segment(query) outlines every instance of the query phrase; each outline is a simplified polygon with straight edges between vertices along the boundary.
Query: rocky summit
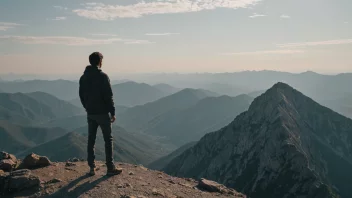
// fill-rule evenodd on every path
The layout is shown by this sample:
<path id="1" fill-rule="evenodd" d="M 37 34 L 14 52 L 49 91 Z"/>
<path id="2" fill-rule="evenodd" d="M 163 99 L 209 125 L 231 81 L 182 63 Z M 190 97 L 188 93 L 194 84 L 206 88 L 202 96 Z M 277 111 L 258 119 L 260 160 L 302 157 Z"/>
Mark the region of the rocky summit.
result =
<path id="1" fill-rule="evenodd" d="M 205 135 L 198 143 L 170 162 L 164 169 L 167 173 L 181 177 L 204 178 L 213 180 L 244 193 L 253 198 L 265 198 L 280 197 L 284 198 L 307 197 L 314 198 L 341 197 L 352 198 L 352 120 L 322 106 L 286 84 L 278 83 L 253 101 L 249 110 L 236 117 L 234 121 L 227 126 L 216 132 Z"/>
<path id="2" fill-rule="evenodd" d="M 5 172 L 0 169 L 0 197 L 8 198 L 17 197 L 29 197 L 33 198 L 40 197 L 49 197 L 60 198 L 64 197 L 71 198 L 82 197 L 80 198 L 97 197 L 138 198 L 155 197 L 177 198 L 200 197 L 208 198 L 213 197 L 226 198 L 224 197 L 241 198 L 245 198 L 246 196 L 230 188 L 212 181 L 204 179 L 197 181 L 193 179 L 173 177 L 159 171 L 154 171 L 139 165 L 134 165 L 123 163 L 116 164 L 123 169 L 123 173 L 110 177 L 106 176 L 106 166 L 101 162 L 97 161 L 97 173 L 94 177 L 87 174 L 89 170 L 86 162 L 79 160 L 72 160 L 65 162 L 51 162 L 45 157 L 34 154 L 29 154 L 21 163 L 16 170 L 14 168 L 12 172 Z"/>

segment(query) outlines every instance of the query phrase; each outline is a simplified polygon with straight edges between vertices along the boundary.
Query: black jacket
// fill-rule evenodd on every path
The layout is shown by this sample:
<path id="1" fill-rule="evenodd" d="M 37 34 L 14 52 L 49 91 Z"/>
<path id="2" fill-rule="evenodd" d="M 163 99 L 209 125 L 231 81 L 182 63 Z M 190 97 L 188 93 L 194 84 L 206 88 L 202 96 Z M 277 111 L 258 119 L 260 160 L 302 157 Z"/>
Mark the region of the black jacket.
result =
<path id="1" fill-rule="evenodd" d="M 115 109 L 114 104 L 113 95 L 110 82 L 108 75 L 101 71 L 98 67 L 94 66 L 87 66 L 84 73 L 80 79 L 79 94 L 82 105 L 86 109 L 87 113 L 92 115 L 110 113 L 113 117 L 115 114 Z"/>

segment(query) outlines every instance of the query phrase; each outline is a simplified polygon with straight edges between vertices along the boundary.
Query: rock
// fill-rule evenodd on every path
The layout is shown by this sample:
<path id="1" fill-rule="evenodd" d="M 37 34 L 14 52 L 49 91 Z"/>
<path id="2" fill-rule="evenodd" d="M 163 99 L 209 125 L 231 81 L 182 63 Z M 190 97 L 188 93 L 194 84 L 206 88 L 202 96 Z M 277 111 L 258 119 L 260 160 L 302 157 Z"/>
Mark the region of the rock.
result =
<path id="1" fill-rule="evenodd" d="M 26 189 L 37 188 L 39 188 L 41 183 L 40 178 L 31 174 L 30 170 L 18 170 L 20 171 L 15 171 L 10 174 L 11 175 L 4 176 L 0 176 L 0 184 L 1 188 L 0 189 L 0 193 L 15 192 L 19 192 Z"/>
<path id="2" fill-rule="evenodd" d="M 30 175 L 31 173 L 31 171 L 27 169 L 21 169 L 23 170 L 18 170 L 11 173 L 11 176 L 17 176 Z"/>
<path id="3" fill-rule="evenodd" d="M 65 166 L 67 167 L 76 166 L 76 164 L 71 162 L 66 162 Z"/>
<path id="4" fill-rule="evenodd" d="M 130 171 L 129 174 L 130 175 L 134 175 L 134 172 Z"/>
<path id="5" fill-rule="evenodd" d="M 132 185 L 128 183 L 125 183 L 124 186 L 127 187 L 131 187 L 132 189 Z"/>
<path id="6" fill-rule="evenodd" d="M 44 167 L 51 165 L 51 161 L 46 157 L 37 155 L 33 153 L 29 155 L 22 161 L 21 168 L 32 169 Z"/>
<path id="7" fill-rule="evenodd" d="M 1 153 L 0 151 L 0 160 L 7 159 L 9 159 L 9 154 L 6 152 L 2 151 Z"/>
<path id="8" fill-rule="evenodd" d="M 14 162 L 10 159 L 4 159 L 0 161 L 0 169 L 4 171 L 10 172 L 11 171 L 16 167 L 16 163 Z"/>
<path id="9" fill-rule="evenodd" d="M 50 180 L 47 182 L 45 183 L 50 184 L 62 182 L 62 180 L 55 178 L 51 180 Z"/>
<path id="10" fill-rule="evenodd" d="M 123 195 L 119 198 L 137 198 L 135 196 L 129 195 Z"/>
<path id="11" fill-rule="evenodd" d="M 163 176 L 162 175 L 158 175 L 158 178 L 163 178 Z"/>
<path id="12" fill-rule="evenodd" d="M 225 190 L 228 189 L 223 185 L 219 184 L 213 181 L 207 180 L 203 178 L 199 180 L 198 188 L 209 192 L 220 192 L 224 193 L 229 191 Z"/>
<path id="13" fill-rule="evenodd" d="M 68 161 L 72 162 L 77 162 L 81 161 L 77 158 L 73 158 Z"/>
<path id="14" fill-rule="evenodd" d="M 0 151 L 0 160 L 6 159 L 10 159 L 14 162 L 17 163 L 17 158 L 12 154 L 10 154 L 6 152 L 2 151 L 1 153 Z"/>
<path id="15" fill-rule="evenodd" d="M 38 163 L 39 167 L 45 167 L 51 165 L 51 162 L 47 157 L 43 156 L 42 156 L 39 158 L 39 162 Z"/>
<path id="16" fill-rule="evenodd" d="M 172 184 L 176 184 L 175 181 L 174 181 L 171 179 L 169 179 L 168 182 Z"/>
<path id="17" fill-rule="evenodd" d="M 152 191 L 152 194 L 156 196 L 160 196 L 165 197 L 164 193 L 163 193 L 158 190 L 154 188 Z"/>

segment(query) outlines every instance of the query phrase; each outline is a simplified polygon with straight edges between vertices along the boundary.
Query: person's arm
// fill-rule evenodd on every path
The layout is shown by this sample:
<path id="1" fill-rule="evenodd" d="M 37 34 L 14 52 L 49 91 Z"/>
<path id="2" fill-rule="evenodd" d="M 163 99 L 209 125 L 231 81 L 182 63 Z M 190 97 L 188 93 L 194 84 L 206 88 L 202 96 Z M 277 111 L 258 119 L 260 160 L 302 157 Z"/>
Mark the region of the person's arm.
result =
<path id="1" fill-rule="evenodd" d="M 80 100 L 82 104 L 82 106 L 86 109 L 85 105 L 84 96 L 84 87 L 82 78 L 81 76 L 79 83 L 79 94 Z"/>
<path id="2" fill-rule="evenodd" d="M 103 77 L 103 90 L 102 88 L 103 93 L 103 97 L 105 102 L 106 102 L 109 112 L 110 113 L 112 118 L 116 117 L 115 116 L 115 108 L 114 103 L 113 94 L 111 86 L 109 77 L 105 74 Z"/>

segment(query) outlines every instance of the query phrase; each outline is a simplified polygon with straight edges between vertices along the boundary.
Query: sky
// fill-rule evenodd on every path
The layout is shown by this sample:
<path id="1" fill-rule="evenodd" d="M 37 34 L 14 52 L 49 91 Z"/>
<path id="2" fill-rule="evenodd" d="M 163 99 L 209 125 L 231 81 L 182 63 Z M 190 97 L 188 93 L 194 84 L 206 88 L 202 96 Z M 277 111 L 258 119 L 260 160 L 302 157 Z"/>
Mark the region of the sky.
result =
<path id="1" fill-rule="evenodd" d="M 50 1 L 46 0 L 0 0 L 0 73 L 58 75 L 82 73 L 88 62 L 88 55 L 97 50 L 104 55 L 103 70 L 109 73 L 147 73 L 174 72 L 183 73 L 206 72 L 232 72 L 248 70 L 273 70 L 295 72 L 314 71 L 322 73 L 331 73 L 352 72 L 352 0 L 147 0 L 101 0 L 97 1 L 77 0 Z"/>

